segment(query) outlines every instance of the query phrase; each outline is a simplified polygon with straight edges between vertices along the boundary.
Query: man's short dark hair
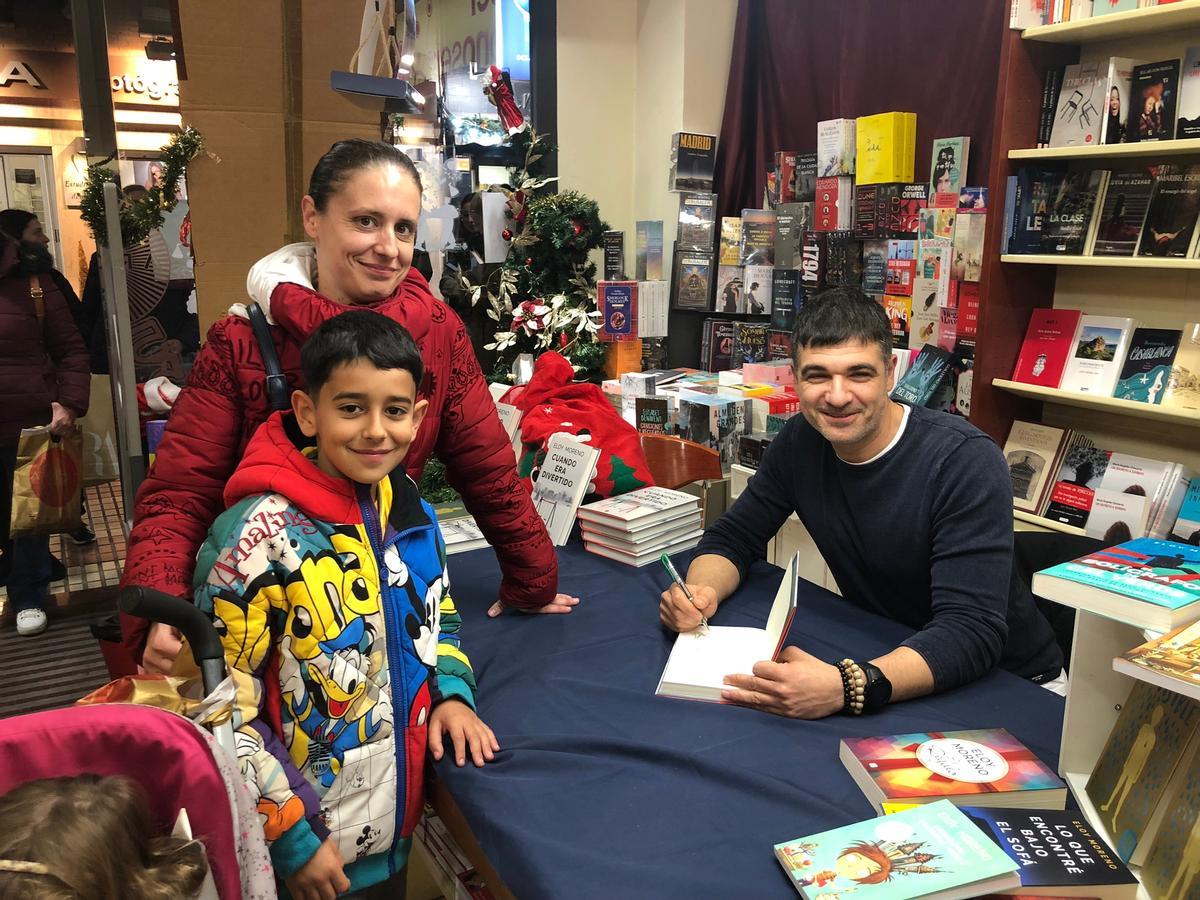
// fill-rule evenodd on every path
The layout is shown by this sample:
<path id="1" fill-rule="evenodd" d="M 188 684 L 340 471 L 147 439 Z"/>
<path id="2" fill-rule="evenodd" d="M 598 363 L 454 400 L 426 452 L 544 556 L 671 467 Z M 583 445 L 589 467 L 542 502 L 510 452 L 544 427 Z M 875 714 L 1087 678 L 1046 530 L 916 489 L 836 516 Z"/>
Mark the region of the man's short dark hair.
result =
<path id="1" fill-rule="evenodd" d="M 856 287 L 835 287 L 824 291 L 807 301 L 797 316 L 793 331 L 793 355 L 798 364 L 800 349 L 829 347 L 850 343 L 877 344 L 886 363 L 892 354 L 892 337 L 890 324 L 881 304 Z"/>
<path id="2" fill-rule="evenodd" d="M 322 323 L 305 342 L 301 351 L 301 368 L 307 391 L 315 397 L 338 366 L 366 359 L 378 369 L 389 370 L 403 369 L 409 372 L 419 391 L 424 369 L 419 349 L 407 329 L 387 317 L 366 309 L 358 309 L 342 313 Z"/>

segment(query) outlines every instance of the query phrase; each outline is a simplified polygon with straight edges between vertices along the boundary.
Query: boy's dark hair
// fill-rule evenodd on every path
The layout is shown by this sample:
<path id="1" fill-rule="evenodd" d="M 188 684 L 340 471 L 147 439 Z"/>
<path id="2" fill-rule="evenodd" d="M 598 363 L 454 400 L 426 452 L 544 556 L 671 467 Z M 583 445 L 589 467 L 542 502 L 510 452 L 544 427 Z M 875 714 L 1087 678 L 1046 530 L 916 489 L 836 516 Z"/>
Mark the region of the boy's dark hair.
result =
<path id="1" fill-rule="evenodd" d="M 848 343 L 861 342 L 878 346 L 885 362 L 892 356 L 892 337 L 890 324 L 881 304 L 857 288 L 851 287 L 837 287 L 825 290 L 804 304 L 797 316 L 792 335 L 794 361 L 798 362 L 801 349 L 830 347 Z"/>
<path id="2" fill-rule="evenodd" d="M 361 309 L 344 312 L 322 323 L 305 342 L 301 351 L 301 368 L 307 390 L 312 397 L 317 395 L 336 367 L 364 359 L 379 369 L 390 370 L 400 369 L 408 371 L 419 391 L 424 370 L 422 358 L 415 342 L 408 330 L 393 320 L 369 310 Z"/>
<path id="3" fill-rule="evenodd" d="M 323 212 L 327 206 L 329 198 L 339 190 L 344 182 L 355 173 L 371 166 L 392 164 L 397 166 L 411 178 L 420 192 L 422 188 L 420 176 L 410 157 L 402 151 L 387 143 L 360 139 L 350 139 L 335 142 L 318 161 L 311 174 L 307 195 L 312 197 L 316 209 Z"/>

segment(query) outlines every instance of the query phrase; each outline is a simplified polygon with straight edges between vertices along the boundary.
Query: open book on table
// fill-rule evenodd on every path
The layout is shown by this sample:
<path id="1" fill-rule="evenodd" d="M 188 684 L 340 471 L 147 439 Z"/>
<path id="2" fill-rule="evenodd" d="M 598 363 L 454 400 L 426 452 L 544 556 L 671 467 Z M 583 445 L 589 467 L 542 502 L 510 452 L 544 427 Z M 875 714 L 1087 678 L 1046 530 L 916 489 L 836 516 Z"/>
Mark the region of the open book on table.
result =
<path id="1" fill-rule="evenodd" d="M 727 687 L 723 679 L 730 674 L 751 673 L 755 662 L 774 659 L 780 650 L 795 613 L 797 603 L 799 555 L 798 551 L 789 563 L 772 605 L 765 628 L 738 626 L 714 626 L 681 633 L 677 637 L 655 693 L 660 696 L 721 702 L 721 694 Z"/>

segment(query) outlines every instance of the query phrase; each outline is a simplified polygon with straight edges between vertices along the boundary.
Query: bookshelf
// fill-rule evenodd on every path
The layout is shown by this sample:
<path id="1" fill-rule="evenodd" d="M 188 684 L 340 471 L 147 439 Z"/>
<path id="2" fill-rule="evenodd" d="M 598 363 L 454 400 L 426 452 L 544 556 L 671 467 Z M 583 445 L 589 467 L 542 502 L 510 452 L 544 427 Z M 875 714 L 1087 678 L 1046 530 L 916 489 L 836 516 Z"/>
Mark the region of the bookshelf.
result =
<path id="1" fill-rule="evenodd" d="M 1157 269 L 1165 271 L 1200 271 L 1200 259 L 1190 259 L 1147 257 L 1114 257 L 1030 254 L 1003 254 L 1000 260 L 1007 264 L 1126 269 Z"/>
<path id="2" fill-rule="evenodd" d="M 1138 143 L 1016 149 L 1008 151 L 1008 158 L 1015 160 L 1107 160 L 1144 159 L 1153 160 L 1170 156 L 1200 155 L 1200 138 L 1164 141 L 1150 141 Z"/>
<path id="3" fill-rule="evenodd" d="M 1098 16 L 1082 20 L 1028 28 L 1021 34 L 1025 41 L 1074 45 L 1088 44 L 1147 35 L 1160 35 L 1174 30 L 1200 27 L 1200 0 L 1182 0 L 1172 4 Z"/>
<path id="4" fill-rule="evenodd" d="M 1144 418 L 1186 427 L 1200 427 L 1200 412 L 1193 411 L 1071 391 L 1055 389 L 1002 379 L 993 379 L 993 386 L 1018 395 L 1090 410 L 1098 410 L 1115 414 Z"/>

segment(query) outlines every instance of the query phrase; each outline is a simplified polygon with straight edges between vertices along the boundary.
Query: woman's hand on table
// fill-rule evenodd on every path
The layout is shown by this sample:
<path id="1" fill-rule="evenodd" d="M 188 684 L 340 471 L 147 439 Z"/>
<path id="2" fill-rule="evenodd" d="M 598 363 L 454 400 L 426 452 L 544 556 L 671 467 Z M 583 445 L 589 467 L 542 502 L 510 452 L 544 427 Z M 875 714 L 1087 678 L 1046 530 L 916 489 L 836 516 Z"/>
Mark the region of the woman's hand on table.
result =
<path id="1" fill-rule="evenodd" d="M 580 601 L 578 597 L 574 597 L 563 593 L 558 593 L 551 601 L 542 607 L 534 608 L 521 608 L 520 611 L 527 614 L 569 614 Z M 496 617 L 502 614 L 506 608 L 503 602 L 498 600 L 488 610 L 488 617 Z"/>
<path id="2" fill-rule="evenodd" d="M 821 660 L 794 646 L 786 646 L 776 661 L 759 661 L 753 668 L 753 674 L 734 674 L 726 676 L 725 683 L 731 687 L 722 692 L 722 698 L 728 702 L 783 716 L 808 719 L 823 718 L 841 711 L 845 701 L 841 675 L 837 667 Z"/>

